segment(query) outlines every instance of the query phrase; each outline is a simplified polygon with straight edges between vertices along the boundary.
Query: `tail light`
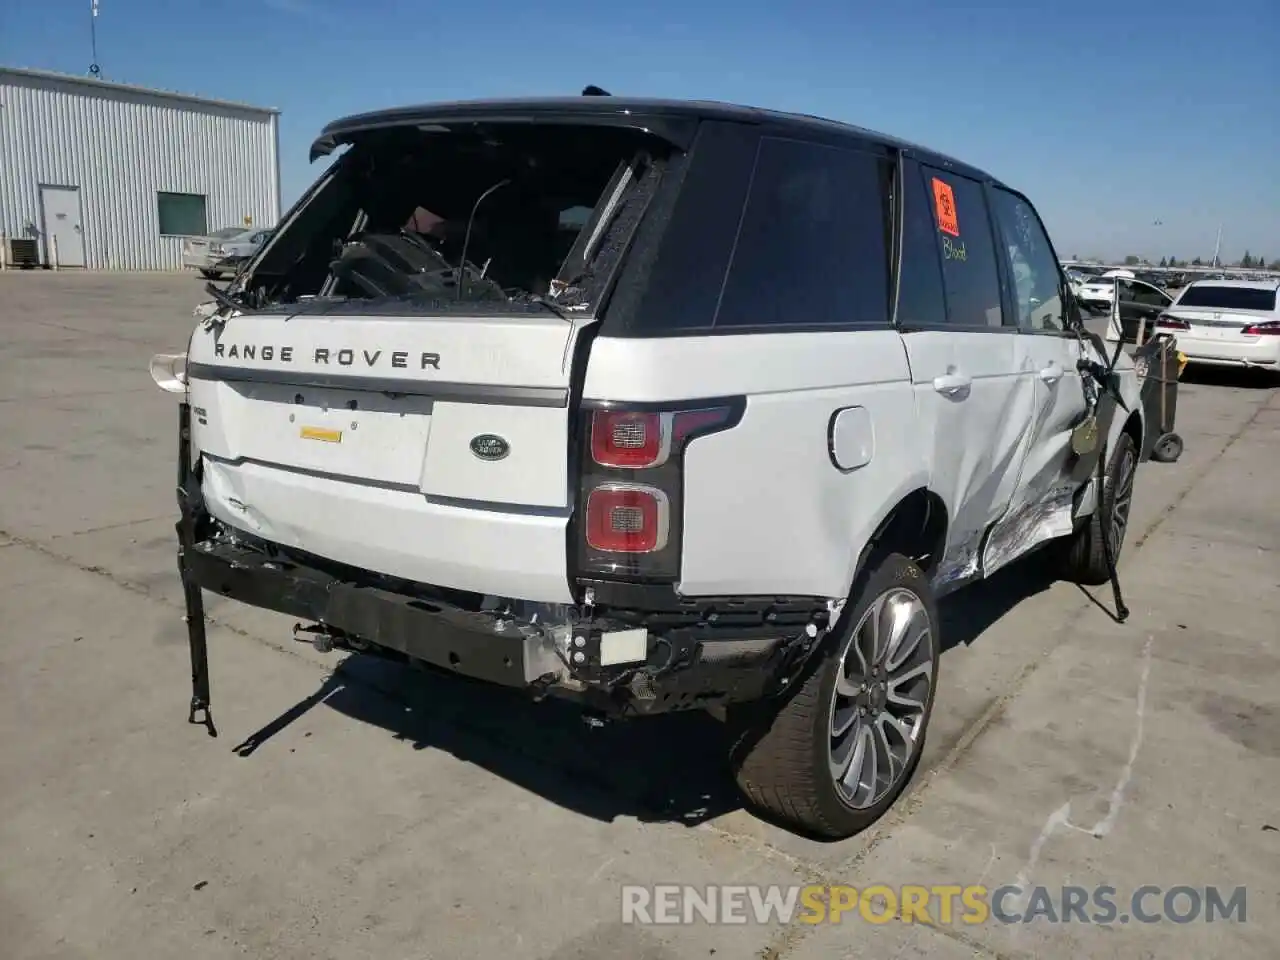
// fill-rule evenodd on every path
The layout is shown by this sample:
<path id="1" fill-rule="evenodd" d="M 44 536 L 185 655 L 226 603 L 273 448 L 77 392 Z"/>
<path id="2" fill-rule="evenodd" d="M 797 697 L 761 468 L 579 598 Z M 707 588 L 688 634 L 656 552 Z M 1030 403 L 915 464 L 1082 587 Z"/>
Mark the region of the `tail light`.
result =
<path id="1" fill-rule="evenodd" d="M 661 489 L 645 485 L 603 483 L 587 494 L 585 538 L 588 548 L 601 553 L 646 554 L 661 551 L 667 544 L 670 530 L 669 499 Z"/>
<path id="2" fill-rule="evenodd" d="M 631 407 L 609 404 L 585 412 L 583 423 L 582 489 L 579 499 L 580 513 L 575 522 L 579 571 L 597 577 L 673 582 L 679 575 L 680 541 L 684 454 L 691 440 L 735 426 L 743 413 L 743 402 L 719 400 L 667 408 Z"/>
<path id="3" fill-rule="evenodd" d="M 1161 314 L 1157 319 L 1156 327 L 1160 329 L 1186 330 L 1190 329 L 1190 322 L 1165 314 Z"/>
<path id="4" fill-rule="evenodd" d="M 656 466 L 663 462 L 669 454 L 670 430 L 668 421 L 672 415 L 667 413 L 603 411 L 593 413 L 591 424 L 591 450 L 593 462 L 598 465 L 624 469 L 641 469 Z"/>
<path id="5" fill-rule="evenodd" d="M 1267 321 L 1248 326 L 1243 329 L 1242 333 L 1246 335 L 1280 335 L 1280 321 Z"/>

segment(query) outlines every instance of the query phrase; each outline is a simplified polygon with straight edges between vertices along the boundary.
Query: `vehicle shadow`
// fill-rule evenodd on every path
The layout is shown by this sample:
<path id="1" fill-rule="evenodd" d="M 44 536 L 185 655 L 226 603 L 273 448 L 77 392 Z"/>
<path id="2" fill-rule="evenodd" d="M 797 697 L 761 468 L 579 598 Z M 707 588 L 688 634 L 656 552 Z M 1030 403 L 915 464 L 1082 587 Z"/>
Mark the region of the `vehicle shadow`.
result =
<path id="1" fill-rule="evenodd" d="M 939 616 L 943 653 L 960 645 L 968 646 L 974 643 L 991 627 L 1023 601 L 1052 587 L 1057 578 L 1046 552 L 1040 551 L 1010 564 L 992 575 L 942 599 L 939 603 Z"/>
<path id="2" fill-rule="evenodd" d="M 418 669 L 373 656 L 349 655 L 319 689 L 233 748 L 240 757 L 250 757 L 266 742 L 321 704 L 354 720 L 382 728 L 416 750 L 437 749 L 486 770 L 567 809 L 606 822 L 629 816 L 644 822 L 677 822 L 693 826 L 742 807 L 742 803 L 725 762 L 729 746 L 725 726 L 708 714 L 696 711 L 593 726 L 578 706 L 550 698 L 537 703 L 522 693 L 430 669 Z"/>
<path id="3" fill-rule="evenodd" d="M 577 705 L 549 698 L 537 703 L 521 693 L 434 670 L 414 668 L 373 656 L 354 654 L 342 661 L 321 687 L 233 748 L 240 757 L 250 758 L 266 743 L 321 704 L 357 721 L 378 727 L 417 750 L 438 749 L 516 784 L 564 808 L 606 823 L 621 817 L 693 826 L 745 807 L 727 765 L 731 733 L 724 723 L 703 712 L 677 713 L 592 726 Z M 1047 588 L 1053 581 L 1033 557 L 944 600 L 940 608 L 945 648 L 971 643 L 1022 600 Z"/>

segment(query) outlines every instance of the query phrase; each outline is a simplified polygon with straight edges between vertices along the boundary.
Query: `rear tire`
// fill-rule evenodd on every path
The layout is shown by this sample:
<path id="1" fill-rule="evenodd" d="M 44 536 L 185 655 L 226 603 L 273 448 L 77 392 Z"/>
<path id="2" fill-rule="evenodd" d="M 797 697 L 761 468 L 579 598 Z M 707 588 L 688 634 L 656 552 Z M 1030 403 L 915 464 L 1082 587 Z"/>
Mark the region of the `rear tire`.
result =
<path id="1" fill-rule="evenodd" d="M 802 832 L 830 839 L 845 839 L 871 826 L 893 805 L 910 781 L 919 762 L 934 701 L 940 645 L 936 604 L 925 573 L 905 556 L 890 553 L 861 576 L 837 625 L 786 699 L 752 705 L 730 759 L 738 785 L 751 803 Z"/>
<path id="2" fill-rule="evenodd" d="M 1113 560 L 1118 563 L 1128 525 L 1133 492 L 1133 485 L 1138 463 L 1138 453 L 1132 438 L 1128 433 L 1121 433 L 1112 452 L 1103 489 L 1098 505 L 1085 524 L 1064 542 L 1060 571 L 1061 579 L 1095 587 L 1111 580 L 1104 550 L 1104 536 L 1111 536 Z"/>
<path id="3" fill-rule="evenodd" d="M 199 271 L 202 277 L 208 280 L 216 280 L 221 276 L 215 271 L 201 268 Z"/>

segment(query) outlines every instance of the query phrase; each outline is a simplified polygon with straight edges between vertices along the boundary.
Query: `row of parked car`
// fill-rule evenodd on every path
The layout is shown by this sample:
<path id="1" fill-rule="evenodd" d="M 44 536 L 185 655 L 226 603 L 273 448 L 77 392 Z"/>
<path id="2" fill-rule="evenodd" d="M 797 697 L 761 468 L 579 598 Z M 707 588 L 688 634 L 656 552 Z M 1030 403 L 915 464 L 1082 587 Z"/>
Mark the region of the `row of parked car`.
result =
<path id="1" fill-rule="evenodd" d="M 184 268 L 194 269 L 209 280 L 234 276 L 239 270 L 262 246 L 272 231 L 265 228 L 247 229 L 243 227 L 228 227 L 203 237 L 188 237 L 183 244 L 182 260 Z"/>
<path id="2" fill-rule="evenodd" d="M 1280 373 L 1280 279 L 1240 279 L 1216 276 L 1191 280 L 1179 279 L 1179 285 L 1116 268 L 1100 276 L 1071 277 L 1071 285 L 1080 304 L 1090 312 L 1111 314 L 1107 338 L 1113 341 L 1138 342 L 1145 328 L 1146 336 L 1165 331 L 1176 335 L 1179 350 L 1193 363 L 1222 366 L 1255 367 Z"/>

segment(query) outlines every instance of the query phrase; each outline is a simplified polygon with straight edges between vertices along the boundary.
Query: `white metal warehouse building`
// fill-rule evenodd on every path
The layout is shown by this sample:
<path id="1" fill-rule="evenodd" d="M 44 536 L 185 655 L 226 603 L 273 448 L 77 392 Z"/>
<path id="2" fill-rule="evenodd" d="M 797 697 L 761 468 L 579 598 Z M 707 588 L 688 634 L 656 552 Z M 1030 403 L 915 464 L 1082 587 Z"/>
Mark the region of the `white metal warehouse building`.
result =
<path id="1" fill-rule="evenodd" d="M 274 226 L 280 214 L 278 111 L 75 76 L 0 66 L 0 241 L 9 237 L 8 251 L 27 251 L 43 264 L 94 269 L 149 270 L 181 269 L 182 238 L 236 226 Z"/>

